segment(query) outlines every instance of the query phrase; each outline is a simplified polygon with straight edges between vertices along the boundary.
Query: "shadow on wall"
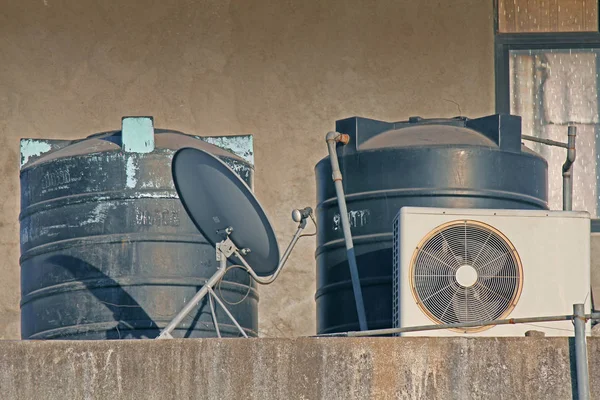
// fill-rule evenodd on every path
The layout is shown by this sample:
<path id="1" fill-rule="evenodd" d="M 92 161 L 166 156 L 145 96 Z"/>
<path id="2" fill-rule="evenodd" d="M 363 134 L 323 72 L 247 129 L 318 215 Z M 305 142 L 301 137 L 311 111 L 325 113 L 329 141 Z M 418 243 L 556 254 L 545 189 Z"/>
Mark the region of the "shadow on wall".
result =
<path id="1" fill-rule="evenodd" d="M 39 340 L 55 339 L 72 340 L 143 339 L 156 338 L 177 313 L 198 291 L 205 281 L 206 268 L 190 268 L 183 276 L 167 269 L 154 267 L 152 263 L 143 268 L 134 260 L 133 265 L 117 264 L 115 253 L 100 256 L 89 254 L 95 250 L 91 248 L 80 254 L 49 254 L 26 262 L 22 267 L 22 339 Z M 247 335 L 256 336 L 257 315 L 256 306 L 258 299 L 256 292 L 249 283 L 244 284 L 241 275 L 248 281 L 249 277 L 245 272 L 236 274 L 234 269 L 216 289 L 221 300 L 230 306 L 229 310 L 246 330 Z M 206 297 L 172 333 L 174 337 L 183 338 L 217 337 L 208 299 Z M 215 314 L 221 333 L 225 337 L 239 337 L 240 333 L 222 308 L 216 307 Z"/>
<path id="2" fill-rule="evenodd" d="M 28 301 L 22 307 L 34 307 L 33 311 L 22 314 L 30 318 L 22 321 L 23 339 L 57 339 L 80 340 L 132 339 L 149 339 L 157 337 L 161 330 L 155 321 L 136 299 L 154 301 L 148 297 L 147 286 L 135 285 L 127 285 L 128 289 L 133 295 L 123 288 L 121 284 L 92 265 L 76 257 L 65 255 L 55 255 L 47 258 L 43 269 L 51 272 L 50 279 L 55 280 L 55 285 L 67 284 L 49 295 Z M 197 312 L 183 336 L 187 338 L 192 335 L 202 313 Z M 39 313 L 34 312 L 37 302 L 44 302 Z M 170 319 L 172 315 L 158 315 L 159 320 Z M 201 305 L 202 310 L 207 305 L 205 300 Z M 46 312 L 51 309 L 51 313 Z"/>
<path id="3" fill-rule="evenodd" d="M 162 327 L 176 315 L 171 313 L 167 315 L 159 314 L 156 309 L 157 301 L 169 302 L 160 296 L 148 285 L 127 285 L 129 292 L 122 287 L 118 282 L 87 262 L 76 257 L 63 255 L 49 257 L 48 262 L 59 269 L 66 270 L 75 282 L 81 284 L 81 290 L 64 292 L 61 296 L 68 296 L 68 298 L 62 297 L 60 306 L 66 308 L 63 319 L 58 321 L 59 326 L 68 327 L 64 334 L 54 338 L 78 340 L 134 339 L 153 339 L 159 336 Z M 214 324 L 201 321 L 201 316 L 209 311 L 208 298 L 205 297 L 191 320 L 187 329 L 177 329 L 172 332 L 173 336 L 186 338 L 195 337 L 202 333 L 210 337 L 215 336 Z M 235 328 L 219 321 L 225 334 Z M 152 309 L 147 312 L 135 298 Z M 196 292 L 202 287 L 198 286 L 194 288 Z M 221 313 L 216 311 L 218 321 Z"/>
<path id="4" fill-rule="evenodd" d="M 71 302 L 66 302 L 67 307 L 75 311 L 76 316 L 71 312 L 67 311 L 65 318 L 58 324 L 64 326 L 79 325 L 79 332 L 74 335 L 67 334 L 69 339 L 129 339 L 152 338 L 159 335 L 158 326 L 140 304 L 115 280 L 102 272 L 98 268 L 76 257 L 64 255 L 57 255 L 49 258 L 49 263 L 68 271 L 74 280 L 84 285 L 85 289 L 80 291 L 74 297 L 79 301 L 75 304 Z M 76 317 L 74 321 L 71 317 Z"/>

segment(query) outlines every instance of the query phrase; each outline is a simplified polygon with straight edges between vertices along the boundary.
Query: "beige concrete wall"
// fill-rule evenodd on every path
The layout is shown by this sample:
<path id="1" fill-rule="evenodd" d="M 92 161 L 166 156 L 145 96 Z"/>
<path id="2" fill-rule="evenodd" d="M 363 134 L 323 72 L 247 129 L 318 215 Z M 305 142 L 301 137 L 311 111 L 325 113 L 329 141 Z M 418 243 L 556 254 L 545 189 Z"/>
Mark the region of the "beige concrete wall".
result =
<path id="1" fill-rule="evenodd" d="M 577 396 L 574 349 L 568 338 L 438 338 L 302 339 L 196 339 L 163 341 L 154 340 L 85 342 L 54 341 L 50 342 L 0 342 L 0 376 L 0 396 L 5 400 L 122 399 L 140 400 L 171 399 L 217 400 L 224 399 L 288 400 L 390 400 L 394 399 L 427 400 L 437 399 L 458 400 L 571 400 Z M 591 399 L 600 400 L 600 338 L 588 338 Z"/>
<path id="2" fill-rule="evenodd" d="M 0 15 L 0 198 L 0 338 L 19 338 L 18 138 L 80 138 L 99 131 L 118 129 L 122 115 L 154 115 L 156 125 L 199 135 L 255 134 L 256 192 L 273 221 L 283 247 L 296 229 L 289 217 L 292 207 L 315 204 L 313 165 L 325 155 L 324 134 L 334 126 L 334 120 L 355 115 L 396 121 L 411 116 L 479 116 L 493 111 L 493 24 L 492 1 L 473 0 L 429 1 L 394 0 L 364 1 L 199 0 L 145 1 L 1 0 Z M 273 286 L 261 289 L 261 331 L 268 336 L 307 335 L 315 332 L 314 292 L 315 288 L 314 241 L 308 239 L 297 248 L 287 269 Z"/>

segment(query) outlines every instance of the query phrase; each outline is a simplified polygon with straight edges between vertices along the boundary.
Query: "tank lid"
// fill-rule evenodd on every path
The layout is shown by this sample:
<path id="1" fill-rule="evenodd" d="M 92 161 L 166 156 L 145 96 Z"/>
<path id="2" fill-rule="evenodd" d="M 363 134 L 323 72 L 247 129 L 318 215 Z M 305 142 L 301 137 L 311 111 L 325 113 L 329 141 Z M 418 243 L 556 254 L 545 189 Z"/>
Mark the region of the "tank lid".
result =
<path id="1" fill-rule="evenodd" d="M 336 131 L 348 134 L 351 138 L 352 149 L 359 150 L 369 150 L 388 147 L 423 146 L 440 145 L 468 145 L 494 147 L 510 152 L 521 152 L 521 117 L 507 114 L 497 114 L 475 119 L 469 119 L 465 117 L 426 119 L 419 117 L 412 117 L 407 121 L 387 122 L 357 117 L 336 121 Z"/>
<path id="2" fill-rule="evenodd" d="M 122 117 L 122 147 L 125 152 L 136 153 L 149 153 L 153 151 L 155 147 L 154 136 L 154 124 L 153 117 Z"/>

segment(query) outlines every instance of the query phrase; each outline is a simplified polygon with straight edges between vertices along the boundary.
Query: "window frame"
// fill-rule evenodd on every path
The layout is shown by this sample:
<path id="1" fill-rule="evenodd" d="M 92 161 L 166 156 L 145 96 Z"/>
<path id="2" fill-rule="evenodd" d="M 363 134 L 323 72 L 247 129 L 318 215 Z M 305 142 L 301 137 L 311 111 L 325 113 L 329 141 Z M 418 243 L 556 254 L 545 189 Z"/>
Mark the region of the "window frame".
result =
<path id="1" fill-rule="evenodd" d="M 514 50 L 565 50 L 588 49 L 600 49 L 600 3 L 598 16 L 599 20 L 597 31 L 533 33 L 529 32 L 517 33 L 499 33 L 498 1 L 494 0 L 494 57 L 495 107 L 496 113 L 510 114 L 511 99 L 510 90 L 510 52 Z M 600 55 L 598 55 L 596 65 L 596 86 L 600 89 Z M 600 155 L 600 138 L 596 143 L 596 154 Z M 600 177 L 600 157 L 596 167 L 596 175 Z M 596 211 L 600 219 L 600 200 Z M 598 111 L 600 115 L 600 96 L 599 94 Z M 597 137 L 600 132 L 596 132 Z M 600 189 L 600 180 L 598 188 Z"/>
<path id="2" fill-rule="evenodd" d="M 553 33 L 519 33 L 501 34 L 496 31 L 495 38 L 495 108 L 497 113 L 510 113 L 510 70 L 509 66 L 510 58 L 510 52 L 513 50 L 536 50 L 553 49 L 557 50 L 582 49 L 600 49 L 600 32 L 575 32 Z M 597 74 L 597 84 L 600 88 L 600 68 L 599 63 L 596 64 Z"/>

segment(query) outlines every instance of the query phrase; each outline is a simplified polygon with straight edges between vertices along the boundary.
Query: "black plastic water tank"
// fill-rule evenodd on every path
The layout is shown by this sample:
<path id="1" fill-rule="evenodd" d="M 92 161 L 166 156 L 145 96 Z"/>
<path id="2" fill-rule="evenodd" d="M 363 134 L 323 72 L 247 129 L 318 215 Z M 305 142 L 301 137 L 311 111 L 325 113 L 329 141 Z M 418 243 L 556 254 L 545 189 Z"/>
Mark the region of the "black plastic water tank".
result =
<path id="1" fill-rule="evenodd" d="M 471 120 L 464 118 L 426 120 L 416 117 L 404 122 L 391 123 L 357 117 L 336 121 L 336 131 L 350 135 L 350 144 L 337 147 L 356 254 L 369 329 L 392 328 L 392 232 L 393 220 L 402 206 L 462 208 L 547 209 L 547 163 L 542 157 L 521 145 L 521 117 L 506 115 L 494 115 Z M 316 255 L 317 277 L 316 307 L 317 311 L 317 334 L 359 330 L 337 201 L 331 175 L 330 161 L 328 157 L 316 164 L 318 234 Z"/>
<path id="2" fill-rule="evenodd" d="M 156 337 L 160 331 L 216 270 L 215 250 L 197 230 L 179 201 L 171 176 L 171 159 L 176 150 L 183 147 L 200 148 L 221 158 L 252 188 L 253 173 L 251 136 L 202 138 L 247 154 L 246 159 L 198 138 L 167 130 L 150 131 L 155 143 L 149 152 L 127 150 L 124 143 L 136 143 L 135 131 L 118 131 L 94 135 L 82 140 L 72 141 L 22 140 L 21 197 L 21 334 L 23 339 L 104 339 Z M 226 301 L 238 304 L 228 307 L 249 336 L 257 336 L 258 314 L 258 294 L 245 271 L 234 269 L 227 273 L 217 293 Z M 197 337 L 216 336 L 208 304 L 204 301 L 172 334 L 176 337 Z M 217 316 L 222 336 L 240 336 L 238 331 L 218 306 Z"/>

